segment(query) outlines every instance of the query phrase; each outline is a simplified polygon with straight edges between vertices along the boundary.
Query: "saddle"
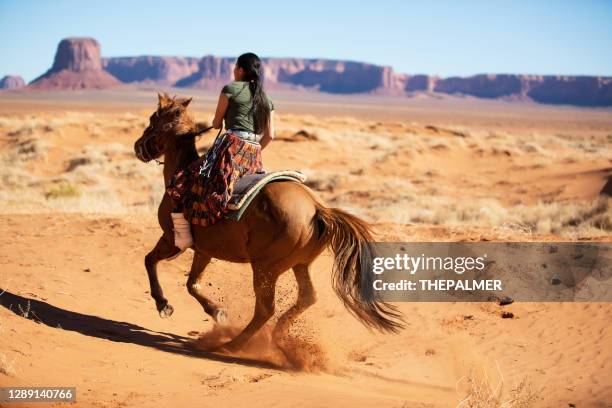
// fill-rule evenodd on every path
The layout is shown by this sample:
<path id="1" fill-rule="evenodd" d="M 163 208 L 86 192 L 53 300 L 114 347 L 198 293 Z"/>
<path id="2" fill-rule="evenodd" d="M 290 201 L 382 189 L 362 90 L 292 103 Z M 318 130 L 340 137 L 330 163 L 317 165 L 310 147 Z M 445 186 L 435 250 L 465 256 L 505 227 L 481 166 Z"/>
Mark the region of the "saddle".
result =
<path id="1" fill-rule="evenodd" d="M 302 183 L 306 181 L 306 175 L 296 171 L 287 170 L 283 171 L 277 171 L 269 173 L 257 173 L 245 175 L 237 180 L 234 186 L 231 198 L 227 206 L 228 211 L 225 215 L 225 218 L 232 219 L 238 221 L 242 216 L 252 201 L 263 187 L 272 182 L 285 181 L 290 181 Z"/>

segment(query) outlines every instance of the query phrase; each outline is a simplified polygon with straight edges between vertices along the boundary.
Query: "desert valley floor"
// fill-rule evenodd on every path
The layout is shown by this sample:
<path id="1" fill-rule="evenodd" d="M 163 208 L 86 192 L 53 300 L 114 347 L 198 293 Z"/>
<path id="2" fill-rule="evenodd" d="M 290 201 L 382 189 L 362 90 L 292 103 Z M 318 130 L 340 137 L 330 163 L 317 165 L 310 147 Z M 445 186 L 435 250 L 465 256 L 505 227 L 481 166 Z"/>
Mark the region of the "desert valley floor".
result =
<path id="1" fill-rule="evenodd" d="M 289 368 L 265 331 L 236 356 L 199 351 L 197 339 L 215 326 L 185 289 L 192 252 L 159 266 L 161 283 L 176 312 L 170 319 L 160 319 L 151 298 L 143 258 L 161 234 L 154 213 L 164 191 L 160 165 L 139 163 L 131 150 L 157 104 L 154 90 L 123 89 L 112 91 L 61 93 L 0 93 L 0 385 L 77 386 L 77 406 L 118 407 L 213 406 L 323 406 L 442 407 L 467 406 L 606 407 L 612 403 L 612 305 L 608 303 L 516 303 L 502 307 L 495 303 L 398 303 L 409 325 L 397 335 L 370 332 L 348 314 L 330 287 L 331 255 L 326 251 L 314 264 L 313 277 L 319 300 L 292 329 L 299 366 Z M 308 184 L 331 206 L 341 207 L 371 222 L 380 241 L 612 241 L 612 111 L 449 97 L 388 98 L 373 96 L 324 96 L 314 93 L 273 95 L 278 111 L 277 139 L 262 153 L 266 170 L 295 169 L 308 175 Z M 232 328 L 242 327 L 252 315 L 253 299 L 249 265 L 212 261 L 205 274 L 207 292 L 228 307 Z M 293 304 L 297 292 L 292 274 L 285 274 L 277 286 L 277 316 Z M 211 120 L 216 95 L 195 92 L 191 110 L 198 120 Z M 204 149 L 214 136 L 206 133 L 197 144 Z M 503 311 L 511 311 L 514 318 L 501 318 Z"/>

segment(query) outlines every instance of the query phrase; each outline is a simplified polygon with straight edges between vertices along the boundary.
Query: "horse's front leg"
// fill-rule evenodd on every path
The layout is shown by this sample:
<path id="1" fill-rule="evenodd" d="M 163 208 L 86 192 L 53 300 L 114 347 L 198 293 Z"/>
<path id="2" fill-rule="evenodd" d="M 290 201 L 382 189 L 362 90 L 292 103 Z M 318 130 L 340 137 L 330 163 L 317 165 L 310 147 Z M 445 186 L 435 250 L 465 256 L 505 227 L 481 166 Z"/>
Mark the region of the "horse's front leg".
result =
<path id="1" fill-rule="evenodd" d="M 151 295 L 154 299 L 156 303 L 156 307 L 161 317 L 166 318 L 172 315 L 173 311 L 173 307 L 169 305 L 167 299 L 164 297 L 163 292 L 158 279 L 157 270 L 157 265 L 159 261 L 169 258 L 180 252 L 180 249 L 174 246 L 173 242 L 169 240 L 163 235 L 158 241 L 156 245 L 145 257 L 145 265 L 148 275 Z"/>
<path id="2" fill-rule="evenodd" d="M 226 310 L 203 294 L 200 283 L 204 270 L 211 261 L 211 257 L 200 253 L 196 251 L 194 257 L 188 280 L 186 285 L 189 293 L 191 295 L 200 303 L 206 313 L 212 317 L 218 323 L 222 325 L 228 324 L 228 315 Z"/>

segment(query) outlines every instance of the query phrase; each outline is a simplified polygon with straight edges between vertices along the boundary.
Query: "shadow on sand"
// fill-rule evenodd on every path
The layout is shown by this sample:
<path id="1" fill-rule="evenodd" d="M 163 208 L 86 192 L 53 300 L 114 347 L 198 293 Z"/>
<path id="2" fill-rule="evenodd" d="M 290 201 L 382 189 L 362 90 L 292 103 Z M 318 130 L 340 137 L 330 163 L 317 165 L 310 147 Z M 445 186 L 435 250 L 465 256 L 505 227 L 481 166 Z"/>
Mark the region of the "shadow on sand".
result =
<path id="1" fill-rule="evenodd" d="M 267 368 L 280 368 L 268 362 L 227 356 L 194 349 L 190 345 L 193 339 L 169 333 L 153 331 L 131 323 L 112 320 L 63 309 L 42 301 L 25 297 L 11 293 L 0 288 L 0 303 L 4 308 L 19 316 L 56 329 L 77 332 L 86 336 L 109 340 L 114 342 L 129 343 L 156 349 L 165 352 L 183 355 L 188 357 L 201 358 L 222 362 Z"/>

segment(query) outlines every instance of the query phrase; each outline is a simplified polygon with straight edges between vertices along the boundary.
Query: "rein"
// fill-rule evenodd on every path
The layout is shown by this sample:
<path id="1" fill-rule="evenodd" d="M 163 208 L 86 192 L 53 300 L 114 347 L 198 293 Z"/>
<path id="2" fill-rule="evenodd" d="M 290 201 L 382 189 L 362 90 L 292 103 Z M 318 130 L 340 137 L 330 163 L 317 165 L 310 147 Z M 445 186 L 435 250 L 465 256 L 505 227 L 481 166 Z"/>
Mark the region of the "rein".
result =
<path id="1" fill-rule="evenodd" d="M 213 129 L 213 126 L 210 126 L 198 131 L 196 131 L 190 132 L 177 138 L 179 142 L 187 141 L 187 140 L 198 137 L 212 129 Z M 157 159 L 153 160 L 159 165 L 164 165 L 164 162 Z M 219 136 L 222 130 L 222 126 L 218 131 L 217 137 Z"/>

